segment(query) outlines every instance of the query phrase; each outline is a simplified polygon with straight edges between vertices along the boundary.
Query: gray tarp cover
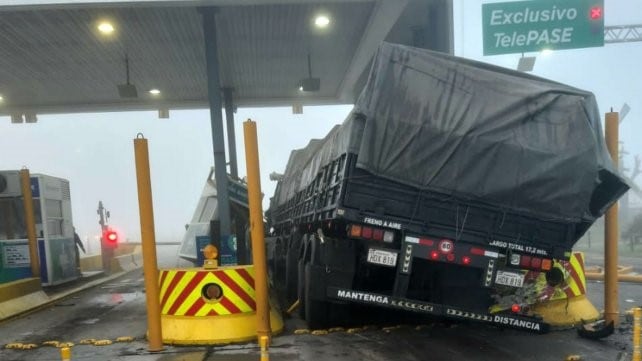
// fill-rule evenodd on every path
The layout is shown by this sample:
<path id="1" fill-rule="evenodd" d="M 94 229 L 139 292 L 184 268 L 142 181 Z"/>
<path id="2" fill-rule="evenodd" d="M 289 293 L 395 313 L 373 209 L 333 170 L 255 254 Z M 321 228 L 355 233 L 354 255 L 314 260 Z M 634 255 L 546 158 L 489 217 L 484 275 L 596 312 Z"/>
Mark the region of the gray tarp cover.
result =
<path id="1" fill-rule="evenodd" d="M 600 215 L 629 188 L 614 169 L 605 145 L 597 105 L 592 93 L 511 70 L 421 49 L 384 43 L 376 54 L 367 83 L 356 103 L 353 112 L 365 115 L 365 124 L 350 117 L 340 126 L 336 127 L 320 142 L 299 151 L 307 154 L 299 165 L 292 163 L 295 153 L 291 157 L 283 182 L 291 183 L 287 176 L 292 165 L 299 177 L 286 192 L 281 192 L 279 204 L 310 183 L 321 165 L 350 147 L 358 156 L 357 166 L 373 174 L 421 189 L 453 195 L 461 199 L 472 199 L 507 209 L 529 213 L 543 218 L 574 222 L 591 221 Z"/>

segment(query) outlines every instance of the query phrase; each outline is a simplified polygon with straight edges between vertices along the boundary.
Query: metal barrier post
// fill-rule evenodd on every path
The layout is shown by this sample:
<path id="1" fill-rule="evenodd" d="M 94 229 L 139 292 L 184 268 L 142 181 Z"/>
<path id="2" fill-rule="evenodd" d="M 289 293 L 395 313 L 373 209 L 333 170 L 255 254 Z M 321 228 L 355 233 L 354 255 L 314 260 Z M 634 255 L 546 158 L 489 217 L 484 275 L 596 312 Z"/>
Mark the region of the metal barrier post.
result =
<path id="1" fill-rule="evenodd" d="M 605 216 L 605 243 L 604 247 L 605 253 L 604 263 L 605 273 L 605 287 L 604 302 L 605 308 L 604 315 L 606 324 L 613 323 L 615 327 L 619 322 L 618 295 L 618 240 L 619 236 L 618 227 L 618 205 L 617 202 L 610 207 Z M 614 165 L 616 168 L 618 164 L 619 130 L 619 117 L 617 112 L 606 113 L 606 121 L 605 134 L 607 147 L 611 156 Z"/>
<path id="2" fill-rule="evenodd" d="M 141 235 L 143 262 L 146 296 L 147 315 L 148 321 L 148 350 L 153 352 L 163 350 L 160 314 L 159 282 L 156 251 L 152 197 L 149 162 L 148 145 L 147 141 L 140 133 L 134 141 L 135 158 L 141 230 Z"/>
<path id="3" fill-rule="evenodd" d="M 260 342 L 262 336 L 266 336 L 269 343 L 269 338 L 271 333 L 267 283 L 267 267 L 264 234 L 264 230 L 263 215 L 261 201 L 260 174 L 256 123 L 248 119 L 244 124 L 244 137 L 246 158 L 247 176 L 248 200 L 250 211 L 250 220 L 253 260 L 255 271 L 255 283 L 257 314 L 257 333 Z"/>
<path id="4" fill-rule="evenodd" d="M 32 276 L 38 278 L 40 277 L 40 269 L 37 244 L 33 201 L 30 178 L 30 174 L 29 169 L 25 168 L 20 171 L 21 184 L 23 199 L 23 203 L 25 215 L 25 223 L 27 234 L 29 249 L 30 261 Z"/>
<path id="5" fill-rule="evenodd" d="M 637 307 L 633 309 L 634 320 L 633 327 L 633 354 L 632 361 L 642 361 L 642 356 L 640 348 L 640 335 L 642 312 L 642 308 Z"/>

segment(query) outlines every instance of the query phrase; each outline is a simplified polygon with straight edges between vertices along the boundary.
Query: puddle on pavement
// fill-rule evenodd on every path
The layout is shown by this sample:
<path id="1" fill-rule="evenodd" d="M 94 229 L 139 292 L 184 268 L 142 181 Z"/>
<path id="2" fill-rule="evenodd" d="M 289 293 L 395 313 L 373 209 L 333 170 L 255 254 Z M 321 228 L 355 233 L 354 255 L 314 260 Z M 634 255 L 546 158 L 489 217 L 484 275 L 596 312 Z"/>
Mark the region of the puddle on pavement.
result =
<path id="1" fill-rule="evenodd" d="M 260 356 L 258 352 L 255 352 L 247 354 L 218 354 L 214 353 L 209 355 L 206 359 L 208 361 L 255 361 L 259 360 Z M 292 360 L 297 360 L 299 359 L 297 355 L 284 353 L 274 352 L 270 352 L 270 358 L 276 360 L 283 361 Z"/>
<path id="2" fill-rule="evenodd" d="M 92 304 L 101 304 L 114 305 L 130 301 L 136 298 L 139 294 L 135 292 L 130 293 L 114 293 L 99 295 L 92 298 L 89 302 Z"/>
<path id="3" fill-rule="evenodd" d="M 89 325 L 97 323 L 100 319 L 98 318 L 93 318 L 85 320 L 81 321 L 76 322 L 80 324 L 85 324 Z"/>

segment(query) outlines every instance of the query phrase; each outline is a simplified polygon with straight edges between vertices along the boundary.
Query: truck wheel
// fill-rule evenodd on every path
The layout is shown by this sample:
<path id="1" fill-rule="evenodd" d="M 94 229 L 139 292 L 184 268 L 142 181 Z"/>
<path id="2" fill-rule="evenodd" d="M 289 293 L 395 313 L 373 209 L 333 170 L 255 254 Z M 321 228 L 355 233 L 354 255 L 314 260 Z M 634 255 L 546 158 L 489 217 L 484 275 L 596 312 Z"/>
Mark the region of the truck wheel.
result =
<path id="1" fill-rule="evenodd" d="M 304 235 L 302 238 L 299 255 L 298 261 L 297 280 L 297 297 L 299 301 L 298 313 L 301 318 L 305 318 L 305 304 L 305 267 L 309 262 L 310 254 L 310 250 L 308 236 Z"/>
<path id="2" fill-rule="evenodd" d="M 329 303 L 324 301 L 313 300 L 313 298 L 309 296 L 312 288 L 316 286 L 311 283 L 311 267 L 306 267 L 304 272 L 305 276 L 305 293 L 304 302 L 305 306 L 304 308 L 305 318 L 309 329 L 319 329 L 327 327 L 331 321 L 329 318 Z"/>
<path id="3" fill-rule="evenodd" d="M 289 303 L 293 302 L 297 299 L 298 287 L 298 264 L 301 242 L 301 235 L 297 232 L 290 234 L 286 245 L 285 266 L 285 289 L 286 299 Z"/>

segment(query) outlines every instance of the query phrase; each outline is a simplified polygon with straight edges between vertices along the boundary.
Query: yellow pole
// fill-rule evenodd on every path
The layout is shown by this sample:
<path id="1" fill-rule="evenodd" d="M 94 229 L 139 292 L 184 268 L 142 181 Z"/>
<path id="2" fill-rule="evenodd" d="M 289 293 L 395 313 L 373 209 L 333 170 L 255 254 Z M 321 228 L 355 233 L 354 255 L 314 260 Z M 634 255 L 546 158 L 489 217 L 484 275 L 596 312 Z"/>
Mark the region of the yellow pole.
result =
<path id="1" fill-rule="evenodd" d="M 37 244 L 35 222 L 32 193 L 30 179 L 30 173 L 28 169 L 25 168 L 20 171 L 21 185 L 23 197 L 23 203 L 25 215 L 25 222 L 29 248 L 30 261 L 32 276 L 38 278 L 40 277 L 40 269 Z"/>
<path id="2" fill-rule="evenodd" d="M 633 354 L 632 361 L 642 361 L 642 356 L 640 348 L 640 330 L 641 326 L 642 308 L 636 307 L 638 308 L 634 308 L 634 323 L 633 328 L 634 326 L 633 333 Z"/>
<path id="3" fill-rule="evenodd" d="M 604 248 L 605 252 L 604 264 L 605 282 L 605 288 L 604 301 L 605 307 L 604 316 L 607 324 L 613 322 L 614 326 L 619 323 L 618 294 L 618 241 L 619 237 L 618 230 L 618 205 L 616 202 L 607 212 L 605 218 L 605 244 Z M 618 166 L 619 128 L 619 117 L 617 112 L 606 113 L 606 124 L 605 131 L 606 143 L 615 168 Z"/>
<path id="4" fill-rule="evenodd" d="M 61 347 L 60 350 L 61 361 L 71 361 L 71 349 L 68 347 Z"/>
<path id="5" fill-rule="evenodd" d="M 163 350 L 161 325 L 160 316 L 160 302 L 158 281 L 159 282 L 156 251 L 152 197 L 147 139 L 143 138 L 140 133 L 134 143 L 138 196 L 141 227 L 141 236 L 147 312 L 148 324 L 148 350 L 154 352 Z"/>
<path id="6" fill-rule="evenodd" d="M 265 248 L 263 216 L 261 201 L 260 175 L 256 123 L 248 119 L 244 124 L 244 137 L 246 158 L 247 176 L 248 198 L 250 213 L 250 224 L 252 245 L 253 261 L 255 272 L 255 281 L 257 312 L 257 334 L 260 341 L 262 336 L 271 337 L 270 330 L 269 308 L 267 282 L 267 268 Z"/>

